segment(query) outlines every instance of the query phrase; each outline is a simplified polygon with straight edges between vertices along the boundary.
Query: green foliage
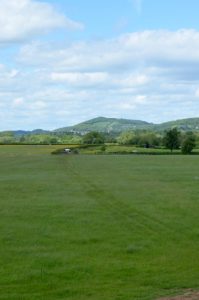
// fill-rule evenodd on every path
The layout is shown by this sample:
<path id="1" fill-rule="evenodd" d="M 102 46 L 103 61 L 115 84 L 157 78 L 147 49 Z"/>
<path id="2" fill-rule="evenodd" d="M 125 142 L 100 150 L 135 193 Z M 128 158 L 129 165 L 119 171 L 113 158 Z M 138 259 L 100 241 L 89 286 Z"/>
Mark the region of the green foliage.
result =
<path id="1" fill-rule="evenodd" d="M 82 144 L 78 145 L 66 145 L 63 149 L 63 145 L 52 151 L 52 154 L 63 154 L 64 152 L 64 148 L 71 148 L 73 155 L 76 151 L 80 154 L 94 155 L 97 154 L 104 154 L 104 153 L 108 155 L 116 154 L 121 155 L 125 154 L 132 155 L 143 155 L 141 154 L 148 155 L 181 155 L 182 153 L 179 149 L 175 150 L 172 152 L 165 148 L 161 148 L 157 147 L 153 148 L 140 147 L 132 145 L 128 145 L 108 144 L 99 145 L 93 144 Z M 199 150 L 195 150 L 193 154 L 198 155 L 199 154 Z"/>
<path id="2" fill-rule="evenodd" d="M 187 133 L 183 140 L 181 149 L 183 154 L 190 154 L 196 145 L 196 141 L 195 137 L 192 132 L 188 133 Z"/>
<path id="3" fill-rule="evenodd" d="M 113 118 L 98 117 L 81 123 L 70 127 L 61 128 L 56 131 L 61 132 L 71 131 L 81 133 L 79 132 L 85 133 L 83 132 L 93 131 L 97 131 L 106 133 L 115 132 L 120 132 L 128 130 L 133 130 L 137 128 L 140 129 L 147 129 L 151 124 L 144 121 L 136 120 L 121 119 Z"/>
<path id="4" fill-rule="evenodd" d="M 135 144 L 135 140 L 136 138 L 135 134 L 131 131 L 127 131 L 122 133 L 121 133 L 117 139 L 118 143 L 122 145 L 128 145 Z"/>
<path id="5" fill-rule="evenodd" d="M 161 144 L 161 136 L 153 132 L 143 131 L 139 131 L 135 132 L 131 131 L 127 131 L 122 133 L 121 133 L 117 139 L 118 143 L 122 145 L 136 145 L 140 147 L 150 148 L 153 147 L 160 146 Z"/>
<path id="6" fill-rule="evenodd" d="M 199 118 L 189 118 L 185 119 L 181 119 L 179 120 L 166 122 L 161 124 L 155 125 L 154 129 L 159 131 L 163 131 L 168 130 L 174 128 L 176 128 L 181 131 L 198 131 L 199 129 Z"/>
<path id="7" fill-rule="evenodd" d="M 12 144 L 15 140 L 15 138 L 13 132 L 9 131 L 3 131 L 5 132 L 0 132 L 0 144 Z"/>
<path id="8" fill-rule="evenodd" d="M 162 146 L 162 140 L 163 130 L 168 130 L 174 126 L 179 129 L 183 133 L 191 130 L 196 133 L 196 143 L 199 148 L 199 118 L 193 118 L 180 120 L 159 124 L 154 124 L 142 121 L 135 120 L 108 118 L 99 117 L 73 126 L 60 129 L 53 131 L 49 131 L 38 129 L 31 131 L 17 130 L 19 131 L 8 131 L 0 132 L 0 144 L 48 144 L 78 144 L 82 143 L 82 136 L 89 132 L 98 132 L 103 135 L 103 139 L 107 143 L 117 143 L 124 145 L 133 144 L 141 147 L 150 148 Z"/>
<path id="9" fill-rule="evenodd" d="M 136 141 L 136 145 L 147 148 L 156 147 L 161 145 L 161 137 L 158 135 L 152 132 L 145 132 L 143 133 L 138 133 L 137 136 Z"/>
<path id="10" fill-rule="evenodd" d="M 176 127 L 180 130 L 185 131 L 199 131 L 199 118 L 191 118 L 173 121 L 167 122 L 160 124 L 154 124 L 139 120 L 132 120 L 124 119 L 110 118 L 98 117 L 100 118 L 95 118 L 81 123 L 70 127 L 66 127 L 55 130 L 58 132 L 69 132 L 84 133 L 90 131 L 97 131 L 107 133 L 115 132 L 120 133 L 126 131 L 146 130 L 150 131 L 161 132 Z"/>
<path id="11" fill-rule="evenodd" d="M 50 144 L 58 144 L 59 143 L 59 139 L 56 137 L 51 137 L 49 141 Z"/>
<path id="12" fill-rule="evenodd" d="M 180 145 L 180 133 L 177 128 L 174 128 L 166 132 L 164 139 L 164 143 L 165 147 L 171 150 L 171 152 L 175 149 L 179 149 Z"/>
<path id="13" fill-rule="evenodd" d="M 0 144 L 13 144 L 17 143 L 22 144 L 44 144 L 48 145 L 59 144 L 80 144 L 83 138 L 78 135 L 69 134 L 57 133 L 38 133 L 20 134 L 16 135 L 9 133 L 5 132 L 0 134 Z"/>
<path id="14" fill-rule="evenodd" d="M 104 145 L 102 145 L 100 149 L 103 153 L 104 152 L 106 151 L 106 146 Z"/>
<path id="15" fill-rule="evenodd" d="M 84 135 L 83 138 L 83 143 L 86 144 L 103 144 L 105 142 L 105 138 L 104 138 L 103 134 L 100 133 L 95 131 L 91 131 L 93 132 L 90 132 Z"/>

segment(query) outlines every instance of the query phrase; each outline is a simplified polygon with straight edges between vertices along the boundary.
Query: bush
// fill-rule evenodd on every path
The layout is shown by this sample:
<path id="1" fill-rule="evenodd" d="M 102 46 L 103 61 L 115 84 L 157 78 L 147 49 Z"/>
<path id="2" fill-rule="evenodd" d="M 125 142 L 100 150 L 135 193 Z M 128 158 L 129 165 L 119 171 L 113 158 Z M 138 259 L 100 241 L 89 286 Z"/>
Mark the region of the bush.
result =
<path id="1" fill-rule="evenodd" d="M 104 145 L 102 146 L 101 146 L 100 150 L 103 152 L 107 151 L 106 150 L 106 146 Z"/>

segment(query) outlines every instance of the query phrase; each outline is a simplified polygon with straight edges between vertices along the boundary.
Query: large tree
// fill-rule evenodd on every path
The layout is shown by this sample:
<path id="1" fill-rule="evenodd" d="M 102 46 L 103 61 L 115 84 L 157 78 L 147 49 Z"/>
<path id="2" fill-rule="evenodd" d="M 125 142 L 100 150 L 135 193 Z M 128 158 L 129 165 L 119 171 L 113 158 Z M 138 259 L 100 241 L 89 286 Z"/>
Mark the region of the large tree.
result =
<path id="1" fill-rule="evenodd" d="M 177 129 L 178 128 L 175 128 L 168 130 L 165 135 L 164 139 L 164 143 L 165 147 L 171 150 L 171 152 L 175 149 L 179 149 L 180 145 L 180 138 L 181 134 L 180 133 Z"/>

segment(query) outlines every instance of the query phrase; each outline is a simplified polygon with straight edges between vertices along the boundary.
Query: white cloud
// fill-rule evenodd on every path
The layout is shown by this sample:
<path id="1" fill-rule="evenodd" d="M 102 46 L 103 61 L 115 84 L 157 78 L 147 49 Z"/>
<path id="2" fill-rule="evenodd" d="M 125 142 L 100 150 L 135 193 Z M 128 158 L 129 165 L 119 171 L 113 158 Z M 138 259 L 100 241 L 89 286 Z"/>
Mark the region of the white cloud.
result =
<path id="1" fill-rule="evenodd" d="M 139 75 L 132 73 L 134 74 L 126 75 L 128 76 L 123 76 L 123 79 L 118 80 L 118 83 L 116 83 L 125 87 L 136 87 L 138 86 L 147 84 L 150 80 L 149 77 L 144 74 L 137 74 Z"/>
<path id="2" fill-rule="evenodd" d="M 53 73 L 52 72 L 51 77 L 53 81 L 64 82 L 70 84 L 81 86 L 87 86 L 99 84 L 104 83 L 106 82 L 108 78 L 109 78 L 107 73 L 100 72 L 80 73 L 75 72 L 73 73 Z"/>
<path id="3" fill-rule="evenodd" d="M 29 106 L 30 109 L 35 110 L 41 110 L 47 107 L 47 104 L 43 101 L 36 101 L 34 102 L 30 105 Z"/>
<path id="4" fill-rule="evenodd" d="M 24 100 L 21 96 L 20 98 L 17 98 L 13 100 L 12 104 L 14 108 L 16 107 L 20 107 L 24 104 Z"/>
<path id="5" fill-rule="evenodd" d="M 17 77 L 18 73 L 19 75 L 19 71 L 15 69 L 13 69 L 12 71 L 11 69 L 9 76 L 11 77 L 9 78 L 13 78 Z"/>
<path id="6" fill-rule="evenodd" d="M 54 45 L 49 45 L 35 42 L 22 47 L 18 60 L 20 63 L 27 64 L 34 66 L 55 68 L 56 72 L 60 71 L 64 73 L 71 72 L 105 72 L 109 71 L 116 72 L 138 70 L 147 67 L 151 72 L 155 72 L 175 68 L 189 68 L 189 71 L 193 72 L 192 66 L 196 68 L 195 62 L 199 63 L 199 53 L 197 50 L 199 47 L 199 32 L 195 30 L 181 30 L 173 32 L 171 31 L 160 30 L 156 31 L 145 31 L 126 34 L 114 39 L 109 39 L 101 41 L 82 42 L 80 43 L 76 42 L 61 48 Z"/>
<path id="7" fill-rule="evenodd" d="M 137 95 L 135 99 L 135 103 L 144 104 L 147 102 L 147 98 L 146 95 Z"/>
<path id="8" fill-rule="evenodd" d="M 101 86 L 104 88 L 113 87 L 117 89 L 118 88 L 124 87 L 125 88 L 130 87 L 134 87 L 146 84 L 149 80 L 149 79 L 146 75 L 140 74 L 125 74 L 119 75 L 118 73 L 114 74 L 105 72 L 71 72 L 67 73 L 52 73 L 50 77 L 53 81 L 57 82 L 61 82 L 67 84 L 71 86 L 82 87 L 93 87 L 95 88 Z"/>
<path id="9" fill-rule="evenodd" d="M 25 40 L 36 34 L 39 34 L 47 32 L 52 29 L 63 27 L 70 29 L 82 29 L 83 25 L 77 22 L 71 20 L 66 17 L 62 13 L 56 12 L 52 5 L 46 2 L 40 2 L 32 0 L 0 0 L 0 42 L 5 43 L 18 41 Z"/>
<path id="10" fill-rule="evenodd" d="M 195 30 L 187 30 L 171 31 L 159 30 L 155 31 L 136 32 L 123 35 L 113 39 L 99 40 L 84 42 L 75 42 L 63 46 L 39 42 L 33 42 L 22 47 L 17 59 L 17 68 L 0 65 L 0 101 L 3 113 L 13 119 L 10 111 L 15 103 L 17 108 L 24 107 L 18 110 L 18 124 L 34 127 L 55 128 L 81 121 L 100 115 L 141 119 L 154 122 L 158 122 L 185 117 L 194 117 L 199 109 L 199 51 L 199 32 Z M 13 102 L 13 99 L 21 99 L 25 99 L 24 103 Z M 23 119 L 24 123 L 19 123 L 19 116 Z M 4 121 L 8 122 L 9 118 Z"/>

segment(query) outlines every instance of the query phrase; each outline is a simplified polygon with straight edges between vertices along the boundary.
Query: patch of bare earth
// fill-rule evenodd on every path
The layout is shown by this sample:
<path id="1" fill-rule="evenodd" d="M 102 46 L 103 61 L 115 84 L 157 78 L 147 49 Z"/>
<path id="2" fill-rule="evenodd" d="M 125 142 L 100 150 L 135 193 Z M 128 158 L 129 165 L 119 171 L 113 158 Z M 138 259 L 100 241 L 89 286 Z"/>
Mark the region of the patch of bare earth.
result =
<path id="1" fill-rule="evenodd" d="M 190 291 L 188 291 L 182 295 L 172 297 L 168 297 L 159 299 L 160 300 L 199 300 L 199 291 L 196 292 L 192 291 L 188 290 Z"/>

